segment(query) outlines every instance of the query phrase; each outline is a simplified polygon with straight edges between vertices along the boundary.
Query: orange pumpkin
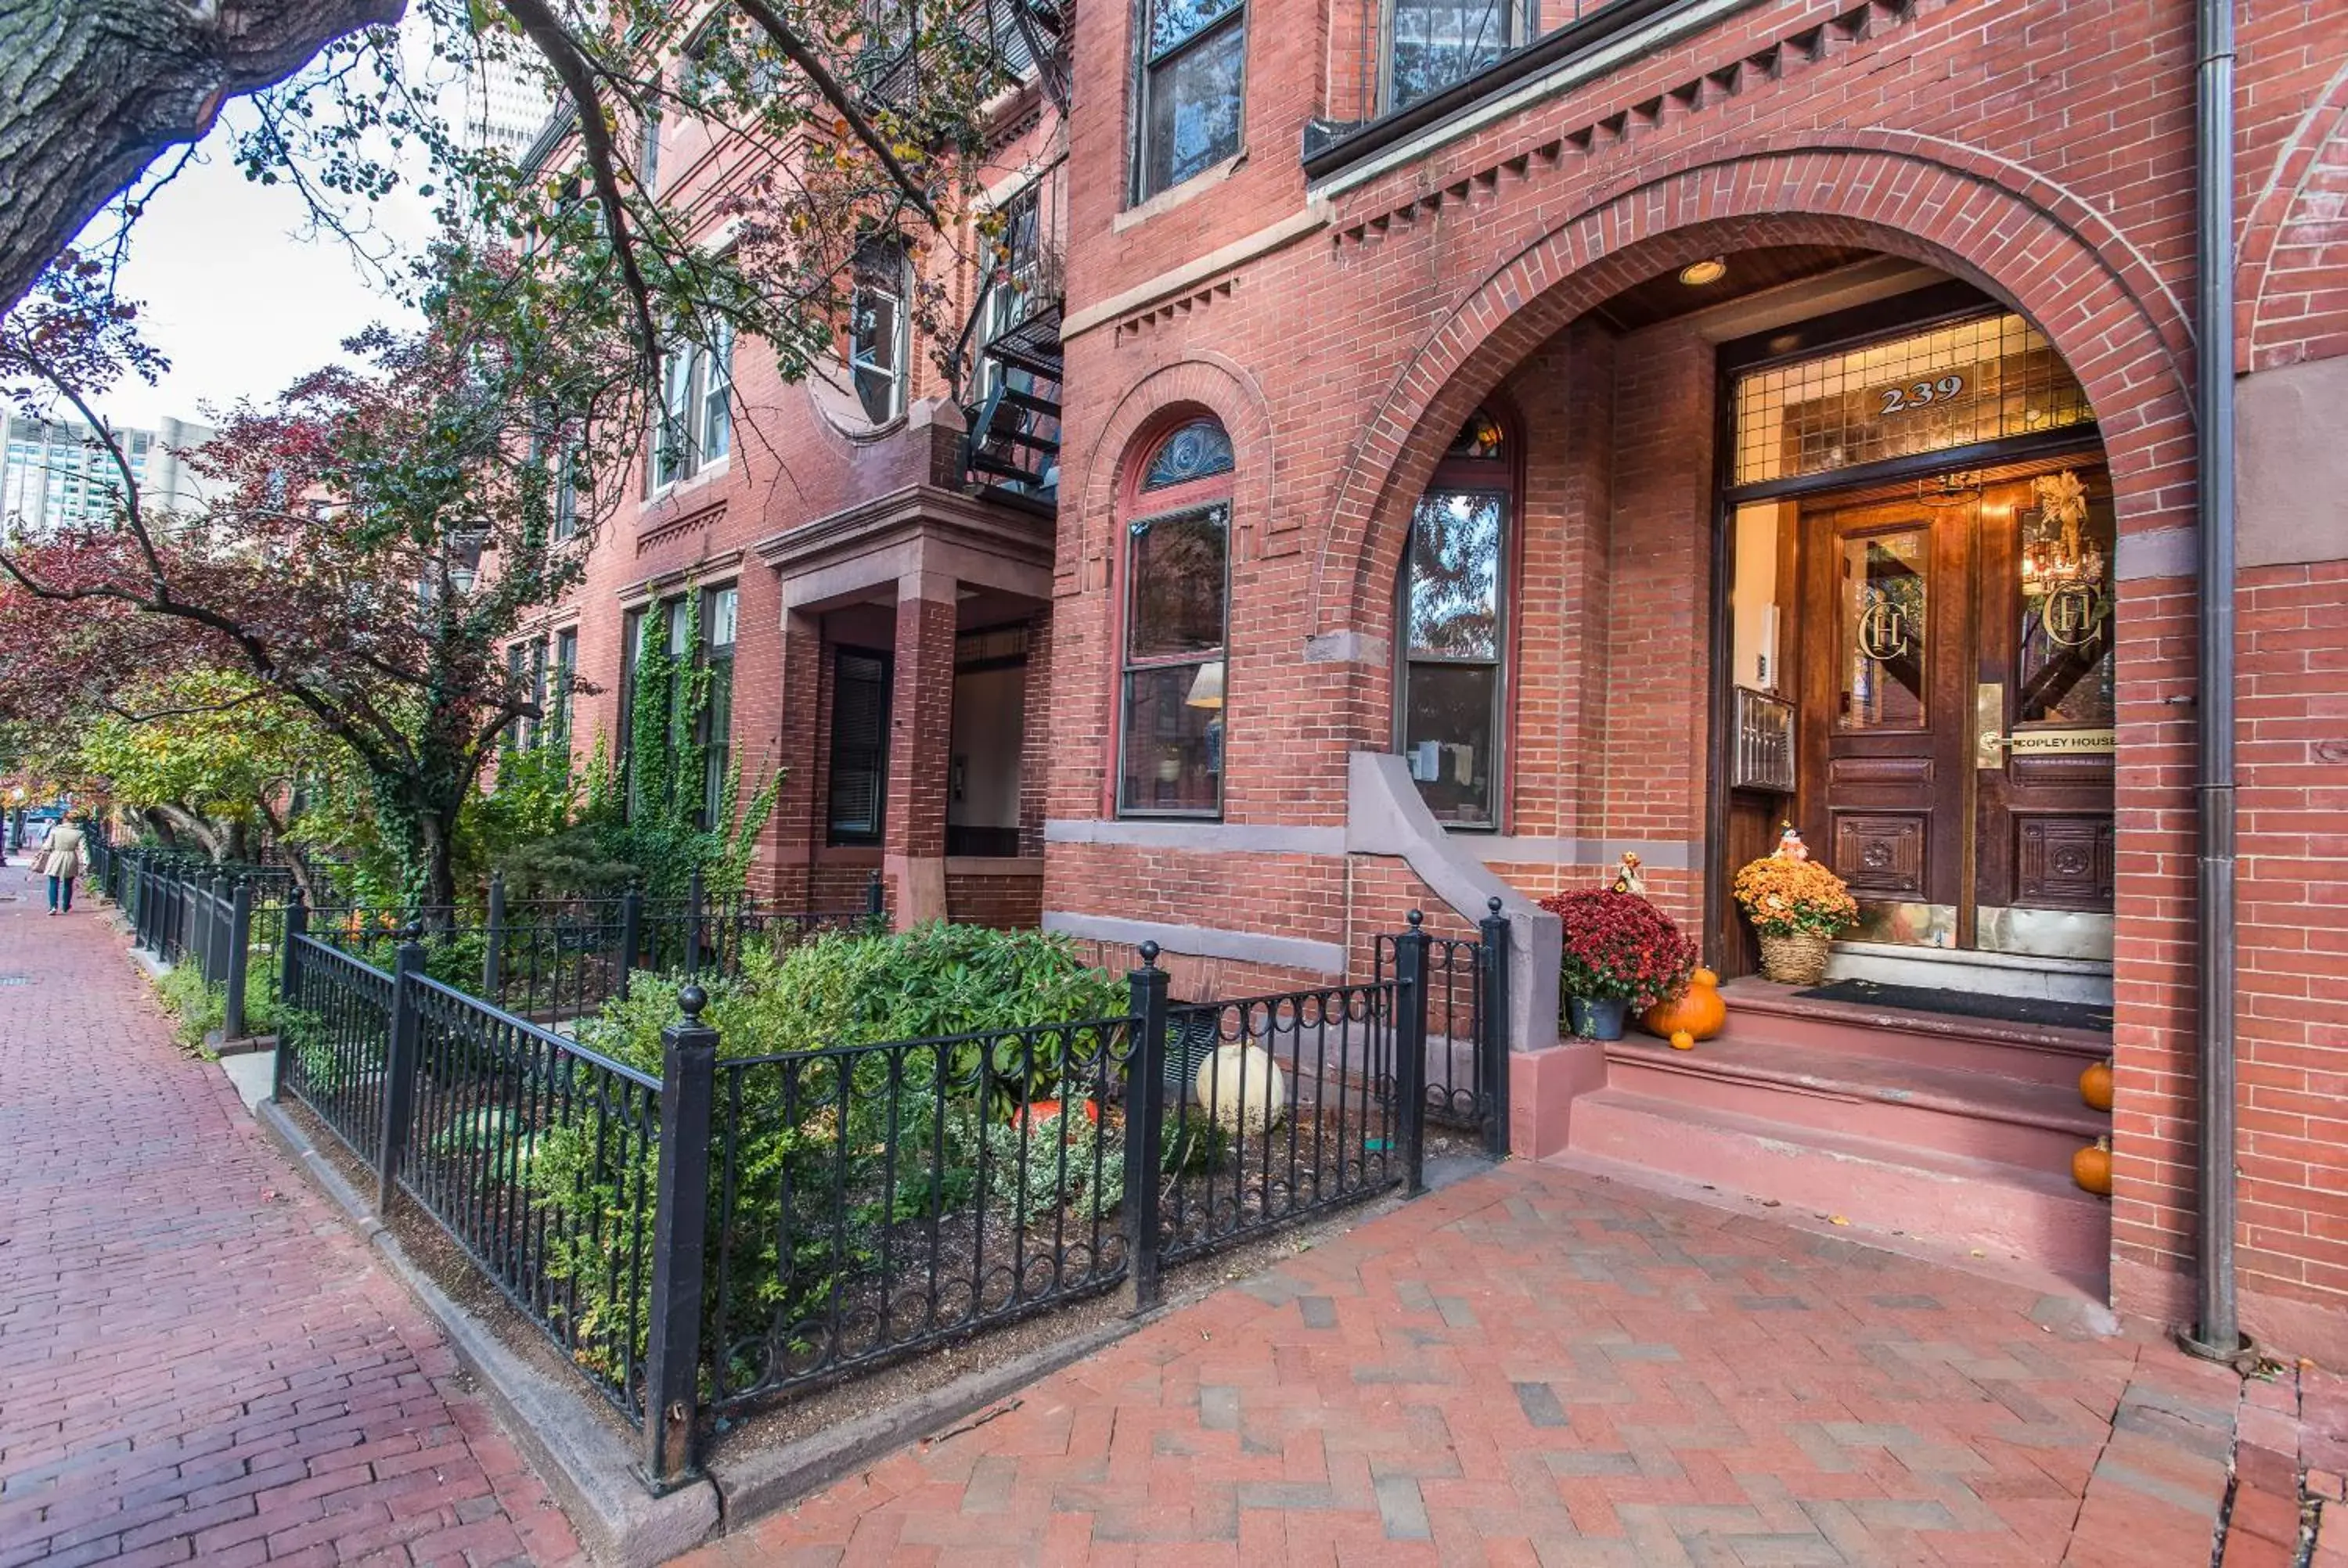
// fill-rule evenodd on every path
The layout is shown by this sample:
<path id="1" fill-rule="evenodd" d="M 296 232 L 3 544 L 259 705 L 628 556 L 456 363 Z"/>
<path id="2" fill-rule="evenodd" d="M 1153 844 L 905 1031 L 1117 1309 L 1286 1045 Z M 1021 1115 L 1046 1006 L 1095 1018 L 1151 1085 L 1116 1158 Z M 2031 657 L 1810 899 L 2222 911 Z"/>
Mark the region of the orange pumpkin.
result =
<path id="1" fill-rule="evenodd" d="M 2092 1064 L 2083 1071 L 2077 1082 L 2085 1106 L 2100 1112 L 2110 1112 L 2114 1100 L 2113 1071 L 2111 1061 L 2107 1060 Z"/>
<path id="2" fill-rule="evenodd" d="M 1695 1042 L 1694 1036 L 1687 1030 L 1680 1030 L 1672 1033 L 1668 1039 L 1672 1049 L 1683 1050 L 1692 1050 Z"/>
<path id="3" fill-rule="evenodd" d="M 1718 975 L 1705 968 L 1694 970 L 1687 990 L 1677 999 L 1657 1004 L 1647 1010 L 1642 1020 L 1644 1030 L 1665 1040 L 1684 1031 L 1698 1041 L 1717 1034 L 1725 1025 L 1727 1009 L 1725 999 L 1718 991 Z"/>
<path id="4" fill-rule="evenodd" d="M 2073 1155 L 2072 1168 L 2075 1183 L 2084 1190 L 2107 1197 L 2112 1192 L 2111 1159 L 2109 1137 L 2098 1137 L 2095 1144 L 2078 1151 Z"/>

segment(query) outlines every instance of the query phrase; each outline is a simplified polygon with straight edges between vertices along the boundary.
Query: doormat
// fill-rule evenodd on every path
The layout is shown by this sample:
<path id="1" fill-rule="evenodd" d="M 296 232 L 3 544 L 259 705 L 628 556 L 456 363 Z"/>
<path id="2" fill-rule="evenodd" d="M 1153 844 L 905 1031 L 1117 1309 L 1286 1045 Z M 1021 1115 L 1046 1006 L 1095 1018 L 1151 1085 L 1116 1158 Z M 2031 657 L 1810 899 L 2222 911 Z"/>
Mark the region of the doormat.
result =
<path id="1" fill-rule="evenodd" d="M 2108 1006 L 1995 995 L 1950 989 L 1878 983 L 1863 979 L 1845 979 L 1795 993 L 1800 998 L 1941 1013 L 2034 1025 L 2080 1029 L 2108 1032 L 2112 1027 L 2112 1010 Z"/>

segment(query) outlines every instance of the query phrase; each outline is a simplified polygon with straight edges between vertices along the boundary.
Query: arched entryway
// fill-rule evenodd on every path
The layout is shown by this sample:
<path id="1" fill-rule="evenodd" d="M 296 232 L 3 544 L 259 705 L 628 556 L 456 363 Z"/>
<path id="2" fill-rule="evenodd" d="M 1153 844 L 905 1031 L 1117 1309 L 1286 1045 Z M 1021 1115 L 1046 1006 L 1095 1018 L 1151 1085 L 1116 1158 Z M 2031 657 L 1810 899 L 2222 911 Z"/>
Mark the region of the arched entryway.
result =
<path id="1" fill-rule="evenodd" d="M 1862 1224 L 1958 1240 L 2096 1276 L 2110 1245 L 2106 1211 L 2063 1186 L 2071 1153 L 2109 1127 L 2067 1081 L 2111 1050 L 2121 779 L 2130 616 L 2123 537 L 2175 514 L 2153 464 L 2174 383 L 2087 377 L 2044 323 L 1967 272 L 1881 244 L 1867 225 L 1715 221 L 1641 240 L 1484 327 L 1440 385 L 1406 377 L 1414 429 L 1389 467 L 1340 494 L 1360 509 L 1358 558 L 1323 557 L 1321 629 L 1365 627 L 1394 652 L 1361 676 L 1395 716 L 1395 739 L 1448 843 L 1529 896 L 1592 885 L 1636 853 L 1651 896 L 1701 937 L 1707 958 L 1734 979 L 1754 968 L 1751 938 L 1725 893 L 1731 875 L 1792 825 L 1863 901 L 1825 985 L 1740 990 L 1729 1037 L 1688 1057 L 1636 1039 L 1607 1047 L 1602 1076 L 1575 1066 L 1571 1144 L 1734 1191 L 1850 1212 Z M 1475 474 L 1479 429 L 1502 436 L 1510 461 Z M 1445 714 L 1420 689 L 1464 692 Z M 1535 1083 L 1519 1102 L 1561 1102 Z"/>

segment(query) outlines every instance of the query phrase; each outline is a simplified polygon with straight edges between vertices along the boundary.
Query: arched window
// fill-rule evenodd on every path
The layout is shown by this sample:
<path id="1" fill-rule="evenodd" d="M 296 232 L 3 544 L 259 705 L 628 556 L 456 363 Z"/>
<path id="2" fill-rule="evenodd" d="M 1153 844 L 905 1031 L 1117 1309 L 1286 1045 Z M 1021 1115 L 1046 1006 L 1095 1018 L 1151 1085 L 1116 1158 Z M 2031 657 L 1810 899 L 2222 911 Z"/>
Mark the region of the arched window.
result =
<path id="1" fill-rule="evenodd" d="M 1152 446 L 1139 467 L 1127 510 L 1118 746 L 1118 810 L 1123 815 L 1220 816 L 1225 744 L 1225 658 L 1228 631 L 1232 448 L 1220 423 L 1206 417 L 1179 426 Z"/>
<path id="2" fill-rule="evenodd" d="M 1498 825 L 1503 674 L 1507 641 L 1505 577 L 1513 501 L 1512 456 L 1499 423 L 1479 407 L 1447 449 L 1416 508 L 1399 583 L 1396 725 L 1399 748 L 1434 816 L 1456 827 L 1494 828 Z"/>

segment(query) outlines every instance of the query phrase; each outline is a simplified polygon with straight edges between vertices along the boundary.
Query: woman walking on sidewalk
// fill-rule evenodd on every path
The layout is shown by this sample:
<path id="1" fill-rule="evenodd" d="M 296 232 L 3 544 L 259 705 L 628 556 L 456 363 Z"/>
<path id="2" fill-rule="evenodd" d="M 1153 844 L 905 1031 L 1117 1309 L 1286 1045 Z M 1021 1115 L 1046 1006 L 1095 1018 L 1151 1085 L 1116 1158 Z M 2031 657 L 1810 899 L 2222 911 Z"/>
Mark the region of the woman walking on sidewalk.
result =
<path id="1" fill-rule="evenodd" d="M 80 824 L 82 815 L 78 814 L 57 825 L 46 839 L 36 863 L 36 871 L 47 876 L 48 915 L 52 917 L 71 911 L 74 883 L 86 868 L 85 835 Z"/>

